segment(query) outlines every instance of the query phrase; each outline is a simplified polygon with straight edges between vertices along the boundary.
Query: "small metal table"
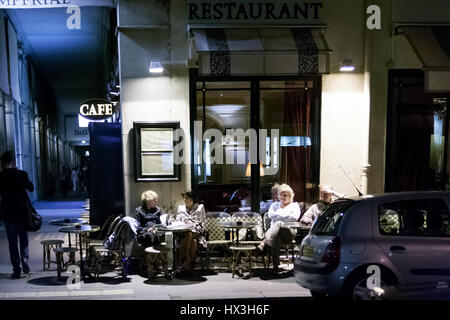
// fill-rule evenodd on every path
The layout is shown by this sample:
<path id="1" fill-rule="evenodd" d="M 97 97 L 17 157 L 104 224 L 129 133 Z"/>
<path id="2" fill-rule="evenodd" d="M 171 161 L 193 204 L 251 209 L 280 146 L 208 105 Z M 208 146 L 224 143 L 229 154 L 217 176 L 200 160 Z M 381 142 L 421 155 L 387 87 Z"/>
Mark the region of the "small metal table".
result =
<path id="1" fill-rule="evenodd" d="M 178 256 L 177 256 L 175 239 L 177 234 L 179 234 L 187 232 L 192 232 L 194 228 L 194 225 L 184 225 L 172 226 L 154 225 L 153 227 L 156 231 L 165 232 L 171 232 L 173 233 L 172 250 L 173 254 L 172 269 L 172 276 L 174 276 L 176 272 L 178 265 Z"/>
<path id="2" fill-rule="evenodd" d="M 82 224 L 87 224 L 88 222 L 82 219 L 78 218 L 65 218 L 67 219 L 62 219 L 52 220 L 48 223 L 51 225 L 62 227 L 71 227 Z M 69 246 L 71 249 L 71 235 L 72 234 L 68 233 L 69 242 Z"/>
<path id="3" fill-rule="evenodd" d="M 79 225 L 68 227 L 64 227 L 59 229 L 59 232 L 72 233 L 74 233 L 79 234 L 80 254 L 80 261 L 81 277 L 84 281 L 84 263 L 83 258 L 82 239 L 82 235 L 92 233 L 100 230 L 100 226 L 90 225 L 85 225 L 77 224 Z"/>
<path id="4" fill-rule="evenodd" d="M 236 246 L 240 245 L 239 244 L 239 229 L 248 228 L 252 228 L 258 226 L 258 223 L 254 222 L 239 222 L 235 221 L 233 222 L 227 222 L 221 223 L 221 226 L 226 229 L 231 229 L 233 230 L 231 231 L 236 233 L 235 241 L 236 239 Z"/>

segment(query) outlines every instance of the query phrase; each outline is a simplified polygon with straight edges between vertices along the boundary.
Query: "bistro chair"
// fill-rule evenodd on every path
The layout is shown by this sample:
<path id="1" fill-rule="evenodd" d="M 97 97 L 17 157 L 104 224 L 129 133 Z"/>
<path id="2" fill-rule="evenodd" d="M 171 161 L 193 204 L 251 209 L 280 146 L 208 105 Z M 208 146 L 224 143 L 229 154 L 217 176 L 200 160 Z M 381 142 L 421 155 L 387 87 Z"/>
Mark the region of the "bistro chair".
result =
<path id="1" fill-rule="evenodd" d="M 256 223 L 262 233 L 264 232 L 263 224 L 263 220 L 260 214 L 256 212 L 246 211 L 239 211 L 241 212 L 236 212 L 232 215 L 231 220 L 233 222 L 247 222 Z M 245 238 L 243 240 L 239 239 L 239 243 L 246 245 L 258 245 L 263 238 L 258 237 L 256 230 L 252 230 L 253 228 L 249 230 L 247 229 L 241 229 L 248 234 L 251 232 L 253 239 L 249 240 Z M 264 237 L 264 234 L 261 235 Z"/>
<path id="2" fill-rule="evenodd" d="M 205 227 L 207 241 L 206 242 L 206 269 L 210 268 L 209 267 L 210 261 L 210 256 L 214 249 L 218 247 L 222 247 L 227 265 L 228 269 L 228 246 L 233 242 L 229 239 L 226 239 L 225 231 L 221 224 L 222 223 L 231 222 L 231 217 L 228 213 L 222 212 L 206 212 L 206 218 L 204 223 Z"/>
<path id="3" fill-rule="evenodd" d="M 102 226 L 96 237 L 96 239 L 91 239 L 87 237 L 85 238 L 86 244 L 86 248 L 89 248 L 91 246 L 103 246 L 103 244 L 106 240 L 108 235 L 112 233 L 114 229 L 120 221 L 123 216 L 121 215 L 118 216 L 114 215 L 110 215 L 106 220 Z"/>

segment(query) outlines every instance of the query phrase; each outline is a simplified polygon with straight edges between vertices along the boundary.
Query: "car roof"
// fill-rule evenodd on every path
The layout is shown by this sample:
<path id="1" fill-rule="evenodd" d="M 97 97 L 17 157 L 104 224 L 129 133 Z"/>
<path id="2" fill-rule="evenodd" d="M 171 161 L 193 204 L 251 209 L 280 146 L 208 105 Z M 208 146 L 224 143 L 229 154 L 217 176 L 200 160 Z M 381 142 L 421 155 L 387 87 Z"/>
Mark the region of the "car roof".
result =
<path id="1" fill-rule="evenodd" d="M 371 194 L 359 196 L 349 197 L 349 199 L 356 201 L 364 201 L 371 200 L 375 201 L 382 200 L 380 201 L 387 200 L 394 200 L 421 198 L 423 197 L 428 198 L 435 196 L 436 197 L 450 197 L 450 191 L 406 191 L 404 192 L 393 192 L 381 193 Z"/>

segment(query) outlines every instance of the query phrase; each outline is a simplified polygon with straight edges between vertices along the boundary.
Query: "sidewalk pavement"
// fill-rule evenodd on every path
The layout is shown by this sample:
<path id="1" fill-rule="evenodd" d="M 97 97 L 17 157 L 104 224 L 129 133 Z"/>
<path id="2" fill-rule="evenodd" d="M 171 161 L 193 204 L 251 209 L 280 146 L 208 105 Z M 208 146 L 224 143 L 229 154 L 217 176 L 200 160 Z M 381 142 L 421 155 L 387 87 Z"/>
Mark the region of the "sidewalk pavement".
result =
<path id="1" fill-rule="evenodd" d="M 257 269 L 252 278 L 246 279 L 237 277 L 233 278 L 230 272 L 209 273 L 201 275 L 197 273 L 189 277 L 177 278 L 170 280 L 160 277 L 152 281 L 139 275 L 129 275 L 127 279 L 123 279 L 114 272 L 101 275 L 97 281 L 87 280 L 81 283 L 79 288 L 72 288 L 67 285 L 68 273 L 63 273 L 63 281 L 58 281 L 54 263 L 51 267 L 51 271 L 43 271 L 41 240 L 52 238 L 63 239 L 68 244 L 67 235 L 58 232 L 59 227 L 48 225 L 49 220 L 68 218 L 79 218 L 83 210 L 84 201 L 42 201 L 35 204 L 35 208 L 43 216 L 43 224 L 41 230 L 29 233 L 30 249 L 30 263 L 31 273 L 19 279 L 9 279 L 13 269 L 10 264 L 7 238 L 3 223 L 0 223 L 0 300 L 34 299 L 45 300 L 50 299 L 71 300 L 195 300 L 228 299 L 303 298 L 310 297 L 309 291 L 297 285 L 292 275 L 292 265 L 282 265 L 283 271 L 276 277 L 271 276 L 261 269 Z"/>

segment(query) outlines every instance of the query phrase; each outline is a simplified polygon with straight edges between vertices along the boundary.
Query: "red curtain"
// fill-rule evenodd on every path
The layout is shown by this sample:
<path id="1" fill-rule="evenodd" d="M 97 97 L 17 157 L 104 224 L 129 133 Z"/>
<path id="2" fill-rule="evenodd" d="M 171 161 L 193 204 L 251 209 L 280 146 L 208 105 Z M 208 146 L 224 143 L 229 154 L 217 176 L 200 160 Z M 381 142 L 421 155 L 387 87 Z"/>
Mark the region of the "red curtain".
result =
<path id="1" fill-rule="evenodd" d="M 311 146 L 301 145 L 303 146 L 297 146 L 281 147 L 281 165 L 280 182 L 288 184 L 292 188 L 295 193 L 294 201 L 300 202 L 303 201 L 311 202 L 312 200 L 307 184 L 310 180 L 311 152 Z M 290 90 L 285 93 L 283 119 L 284 126 L 280 132 L 282 136 L 290 136 L 311 137 L 311 90 Z M 301 141 L 306 143 L 307 139 Z"/>

